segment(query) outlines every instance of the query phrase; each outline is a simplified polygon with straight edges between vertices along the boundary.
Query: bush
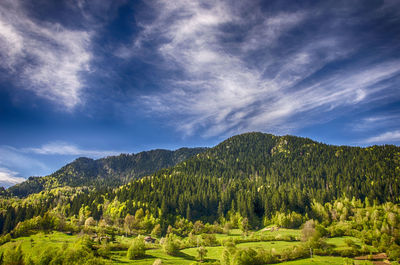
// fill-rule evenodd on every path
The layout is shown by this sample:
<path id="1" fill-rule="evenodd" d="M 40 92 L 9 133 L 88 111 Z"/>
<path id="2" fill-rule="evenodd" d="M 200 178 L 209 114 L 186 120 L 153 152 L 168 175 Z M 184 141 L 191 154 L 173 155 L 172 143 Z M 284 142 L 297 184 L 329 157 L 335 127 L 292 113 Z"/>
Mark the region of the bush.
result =
<path id="1" fill-rule="evenodd" d="M 201 235 L 203 242 L 203 244 L 206 246 L 217 246 L 219 244 L 217 240 L 215 235 L 213 234 L 202 234 L 202 237 Z"/>
<path id="2" fill-rule="evenodd" d="M 251 248 L 246 248 L 248 249 L 238 249 L 234 258 L 234 264 L 237 265 L 258 265 L 265 264 L 262 259 L 258 256 L 258 254 L 255 250 Z"/>
<path id="3" fill-rule="evenodd" d="M 4 259 L 2 264 L 7 265 L 24 265 L 24 260 L 23 253 L 21 249 L 21 245 L 19 244 L 20 245 L 15 245 L 11 248 L 5 251 L 4 255 Z"/>
<path id="4" fill-rule="evenodd" d="M 168 235 L 165 239 L 163 246 L 164 251 L 168 254 L 174 256 L 178 254 L 179 252 L 180 247 L 180 243 L 178 238 L 176 235 L 172 234 L 168 234 Z"/>
<path id="5" fill-rule="evenodd" d="M 287 248 L 281 251 L 281 259 L 284 261 L 294 260 L 296 259 L 309 257 L 310 255 L 309 250 L 307 249 L 303 246 L 294 246 L 296 247 Z"/>
<path id="6" fill-rule="evenodd" d="M 343 264 L 346 265 L 354 265 L 354 261 L 352 259 L 346 258 L 343 260 Z"/>
<path id="7" fill-rule="evenodd" d="M 399 261 L 400 259 L 400 246 L 399 246 L 395 244 L 391 245 L 388 251 L 389 258 L 394 261 Z"/>
<path id="8" fill-rule="evenodd" d="M 0 245 L 2 245 L 6 243 L 11 241 L 11 236 L 10 234 L 6 234 L 6 235 L 0 237 Z"/>
<path id="9" fill-rule="evenodd" d="M 132 260 L 144 257 L 145 255 L 145 245 L 143 237 L 139 236 L 133 240 L 132 244 L 129 248 L 127 252 L 127 255 L 128 259 Z"/>
<path id="10" fill-rule="evenodd" d="M 97 251 L 97 254 L 102 257 L 108 257 L 110 254 L 111 250 L 111 246 L 109 244 L 105 243 L 104 243 L 100 245 Z"/>

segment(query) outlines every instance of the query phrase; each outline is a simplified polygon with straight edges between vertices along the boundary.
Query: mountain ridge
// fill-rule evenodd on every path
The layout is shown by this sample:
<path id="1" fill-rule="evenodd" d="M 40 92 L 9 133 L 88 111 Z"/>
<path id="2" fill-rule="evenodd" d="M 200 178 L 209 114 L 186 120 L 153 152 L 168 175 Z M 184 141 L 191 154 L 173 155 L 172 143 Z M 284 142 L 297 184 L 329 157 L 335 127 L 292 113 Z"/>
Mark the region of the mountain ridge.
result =
<path id="1" fill-rule="evenodd" d="M 10 187 L 7 190 L 9 194 L 16 196 L 26 196 L 33 193 L 37 193 L 45 189 L 67 186 L 75 187 L 80 186 L 97 186 L 106 185 L 114 187 L 124 184 L 135 178 L 139 178 L 157 171 L 158 170 L 172 166 L 190 157 L 206 150 L 207 148 L 200 147 L 194 148 L 188 148 L 184 147 L 173 151 L 162 149 L 156 149 L 135 154 L 121 154 L 117 156 L 110 156 L 98 159 L 94 159 L 85 157 L 80 157 L 62 167 L 50 175 L 39 177 L 30 177 L 25 181 Z"/>

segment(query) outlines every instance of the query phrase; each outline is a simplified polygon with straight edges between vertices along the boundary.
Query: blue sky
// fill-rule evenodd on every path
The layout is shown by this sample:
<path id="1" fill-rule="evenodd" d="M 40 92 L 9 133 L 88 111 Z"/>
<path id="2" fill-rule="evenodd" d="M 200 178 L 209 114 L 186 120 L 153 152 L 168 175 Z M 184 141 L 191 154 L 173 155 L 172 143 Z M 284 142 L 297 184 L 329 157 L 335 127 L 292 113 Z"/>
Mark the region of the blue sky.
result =
<path id="1" fill-rule="evenodd" d="M 400 144 L 400 6 L 397 0 L 355 1 L 210 1 L 182 0 L 170 1 L 40 0 L 1 0 L 0 5 L 0 183 L 10 185 L 33 175 L 46 175 L 81 155 L 96 158 L 114 154 L 138 152 L 156 148 L 174 149 L 185 146 L 212 146 L 230 136 L 249 131 L 260 131 L 279 135 L 292 134 L 331 144 L 365 146 L 376 144 Z"/>

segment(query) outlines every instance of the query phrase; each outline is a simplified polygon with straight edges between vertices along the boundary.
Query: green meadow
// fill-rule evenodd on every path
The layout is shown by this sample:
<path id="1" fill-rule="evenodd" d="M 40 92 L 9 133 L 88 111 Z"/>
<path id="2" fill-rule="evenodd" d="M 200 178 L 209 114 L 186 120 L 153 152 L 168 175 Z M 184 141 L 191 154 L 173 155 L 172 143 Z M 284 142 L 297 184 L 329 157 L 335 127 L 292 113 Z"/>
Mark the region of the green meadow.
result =
<path id="1" fill-rule="evenodd" d="M 280 254 L 283 250 L 297 246 L 301 246 L 302 242 L 297 240 L 293 241 L 284 241 L 279 239 L 288 236 L 292 236 L 298 239 L 301 234 L 301 230 L 295 229 L 281 229 L 278 231 L 261 230 L 253 233 L 253 235 L 267 235 L 274 236 L 275 240 L 251 242 L 251 237 L 252 236 L 243 236 L 239 229 L 235 229 L 230 231 L 229 235 L 223 234 L 214 234 L 218 242 L 218 246 L 214 246 L 204 247 L 207 251 L 205 259 L 202 263 L 209 264 L 215 263 L 219 265 L 224 249 L 223 242 L 227 240 L 237 240 L 236 249 L 246 249 L 251 248 L 257 250 L 262 249 L 275 254 Z M 21 245 L 21 249 L 26 257 L 28 257 L 37 262 L 41 254 L 46 250 L 53 249 L 67 248 L 79 239 L 80 235 L 69 235 L 59 232 L 53 232 L 48 234 L 42 233 L 35 234 L 28 237 L 20 237 L 0 246 L 0 254 L 16 245 Z M 161 259 L 163 264 L 192 264 L 197 262 L 198 248 L 194 247 L 183 248 L 174 256 L 166 254 L 162 247 L 158 244 L 148 244 L 146 247 L 146 257 L 135 260 L 131 260 L 127 258 L 127 250 L 113 250 L 108 257 L 104 259 L 106 264 L 139 264 L 137 265 L 153 264 L 155 260 Z M 302 258 L 294 261 L 280 262 L 280 264 L 294 265 L 313 264 L 317 265 L 321 264 L 344 264 L 344 258 L 335 256 L 315 256 L 312 258 Z M 328 238 L 327 243 L 331 245 L 336 249 L 347 249 L 346 240 L 350 239 L 359 245 L 360 240 L 354 237 L 343 236 L 343 237 Z M 114 243 L 125 247 L 129 246 L 134 238 L 131 237 L 117 236 Z M 354 264 L 373 264 L 365 261 L 360 262 L 358 261 Z M 250 242 L 239 243 L 246 240 Z"/>

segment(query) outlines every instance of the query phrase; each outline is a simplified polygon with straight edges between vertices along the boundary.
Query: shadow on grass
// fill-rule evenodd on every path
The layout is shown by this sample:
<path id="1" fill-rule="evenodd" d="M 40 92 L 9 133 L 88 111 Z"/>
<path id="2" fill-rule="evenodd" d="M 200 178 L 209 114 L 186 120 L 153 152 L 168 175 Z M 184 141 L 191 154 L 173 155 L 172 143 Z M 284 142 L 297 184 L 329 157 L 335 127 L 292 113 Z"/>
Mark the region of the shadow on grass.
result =
<path id="1" fill-rule="evenodd" d="M 175 255 L 173 256 L 176 257 L 180 257 L 184 259 L 189 260 L 195 261 L 196 260 L 195 257 L 194 257 L 183 252 L 179 252 Z"/>
<path id="2" fill-rule="evenodd" d="M 216 262 L 220 260 L 214 259 L 205 258 L 203 262 L 207 262 L 205 263 L 212 262 Z"/>
<path id="3" fill-rule="evenodd" d="M 112 256 L 114 257 L 110 257 L 109 260 L 113 262 L 124 263 L 130 263 L 130 261 L 124 261 L 118 258 L 118 257 Z M 144 257 L 138 258 L 131 261 L 137 260 L 150 259 L 157 259 L 158 257 L 151 255 L 146 255 Z"/>

